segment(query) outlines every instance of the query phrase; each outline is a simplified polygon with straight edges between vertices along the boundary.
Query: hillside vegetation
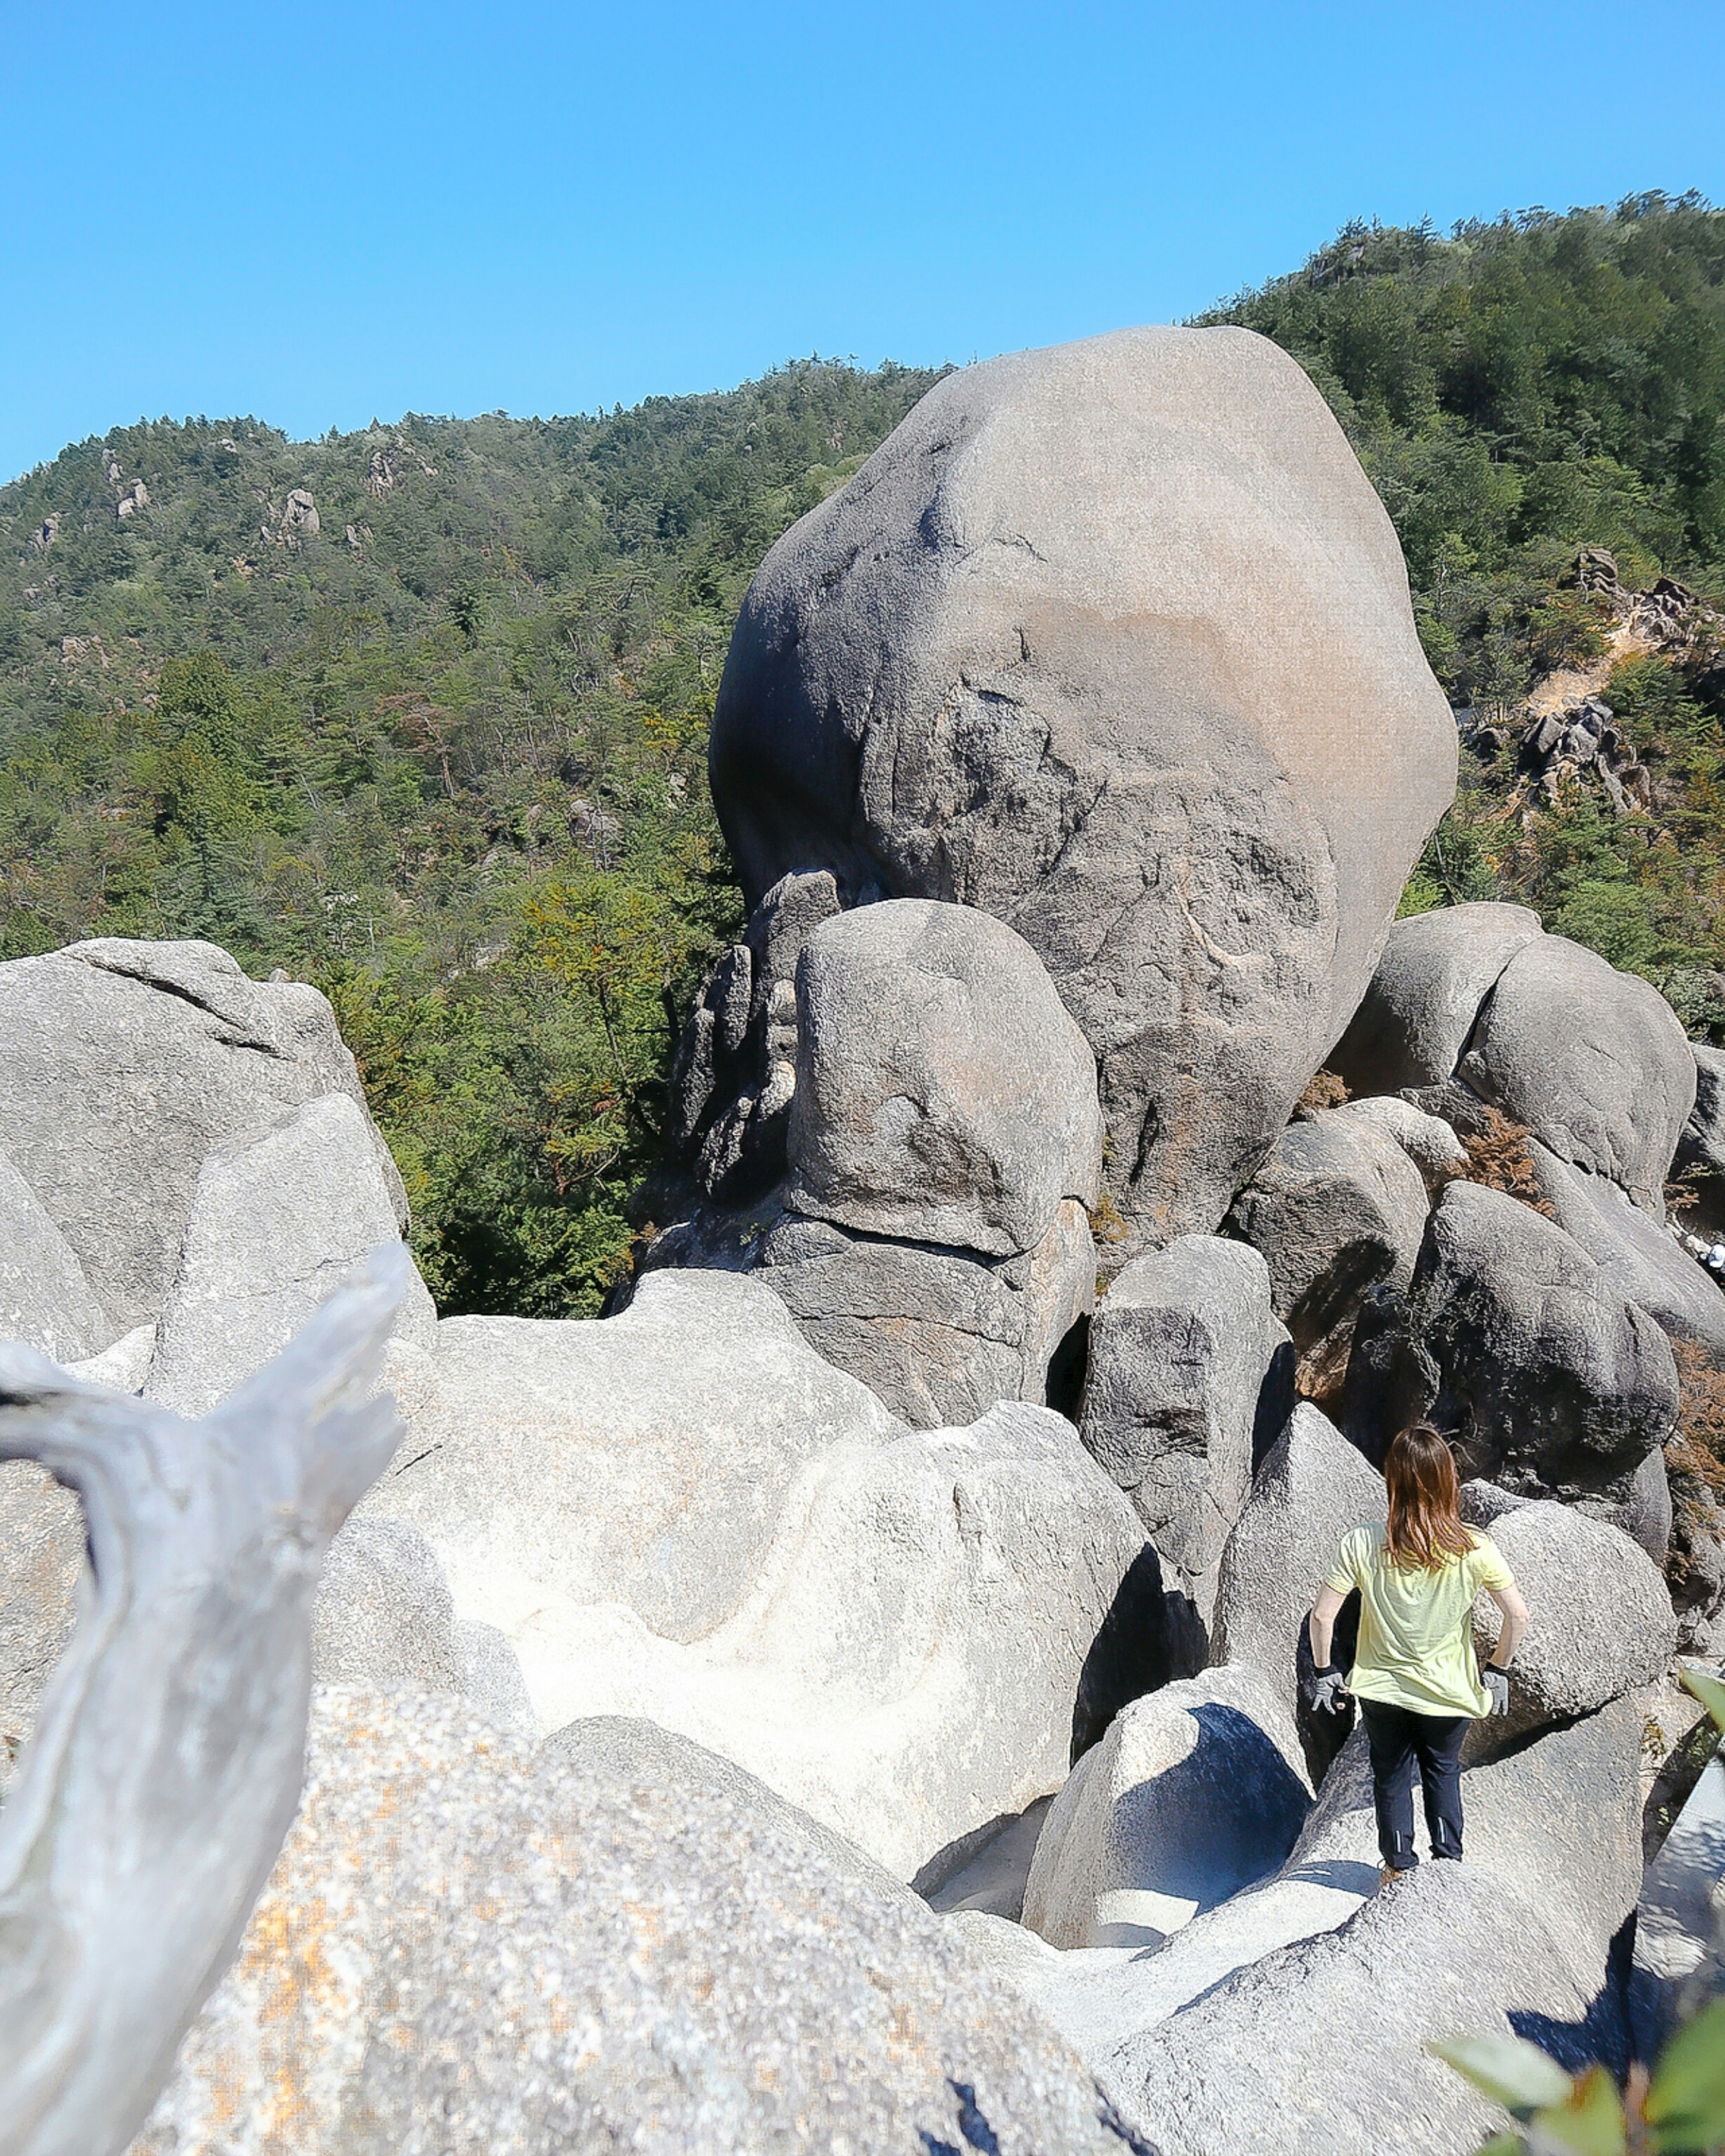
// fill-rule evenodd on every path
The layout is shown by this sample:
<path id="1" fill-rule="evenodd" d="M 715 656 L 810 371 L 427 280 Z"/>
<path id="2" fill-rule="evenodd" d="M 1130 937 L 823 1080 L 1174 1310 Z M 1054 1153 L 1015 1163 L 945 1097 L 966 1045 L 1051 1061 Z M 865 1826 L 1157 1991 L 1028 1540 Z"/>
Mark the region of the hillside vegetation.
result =
<path id="1" fill-rule="evenodd" d="M 655 1156 L 670 1045 L 709 953 L 737 929 L 739 906 L 705 789 L 705 734 L 737 602 L 772 539 L 853 470 L 937 377 L 808 362 L 723 396 L 654 399 L 629 413 L 572 420 L 423 419 L 296 444 L 254 420 L 140 424 L 79 445 L 0 493 L 0 957 L 17 957 L 91 935 L 208 936 L 259 974 L 279 965 L 331 994 L 410 1187 L 420 1261 L 444 1310 L 590 1312 L 627 1259 L 626 1193 Z M 1301 270 L 1203 318 L 1248 324 L 1291 350 L 1328 396 L 1402 533 L 1425 648 L 1463 720 L 1463 792 L 1408 890 L 1406 909 L 1501 894 L 1661 985 L 1696 1032 L 1725 1040 L 1725 673 L 1715 608 L 1725 598 L 1725 213 L 1651 196 L 1604 210 L 1433 230 L 1352 227 Z M 1626 806 L 1593 768 L 1527 767 L 1527 704 L 1559 707 L 1594 691 L 1634 742 Z M 1671 635 L 1640 636 L 1635 597 L 1664 579 Z M 1609 550 L 1618 582 L 1576 568 L 1583 548 Z"/>
<path id="2" fill-rule="evenodd" d="M 1725 740 L 1720 606 L 1725 600 L 1725 215 L 1694 198 L 1644 196 L 1609 212 L 1534 213 L 1440 236 L 1430 230 L 1350 227 L 1302 270 L 1203 318 L 1241 323 L 1272 337 L 1301 360 L 1338 415 L 1401 534 L 1426 652 L 1463 719 L 1461 791 L 1410 886 L 1404 909 L 1498 896 L 1534 906 L 1550 927 L 1656 981 L 1697 1034 L 1725 1040 Z M 1596 773 L 1558 767 L 1542 787 L 1522 747 L 1532 711 L 1572 709 L 1590 690 L 1609 708 L 1645 781 L 1620 814 Z M 1669 627 L 1651 638 L 1633 599 L 1663 578 L 1688 588 L 1666 598 Z M 1616 595 L 1576 568 L 1583 548 L 1609 550 L 1622 588 Z"/>
<path id="3" fill-rule="evenodd" d="M 628 1253 L 624 1199 L 655 1156 L 668 1048 L 714 946 L 736 934 L 739 909 L 705 786 L 706 731 L 737 603 L 762 552 L 787 525 L 850 474 L 937 377 L 807 362 L 726 395 L 664 399 L 594 420 L 422 420 L 298 444 L 253 420 L 141 424 L 77 446 L 0 494 L 0 955 L 10 958 L 99 935 L 207 937 L 257 974 L 279 966 L 330 993 L 409 1187 L 420 1263 L 443 1308 L 554 1315 L 593 1311 Z"/>

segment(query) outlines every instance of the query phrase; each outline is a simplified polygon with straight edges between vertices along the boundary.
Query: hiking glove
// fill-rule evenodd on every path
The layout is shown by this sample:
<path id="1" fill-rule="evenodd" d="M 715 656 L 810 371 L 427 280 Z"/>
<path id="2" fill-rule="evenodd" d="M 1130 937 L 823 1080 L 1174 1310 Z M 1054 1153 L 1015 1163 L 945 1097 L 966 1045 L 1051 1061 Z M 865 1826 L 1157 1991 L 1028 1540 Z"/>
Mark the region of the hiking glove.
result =
<path id="1" fill-rule="evenodd" d="M 1312 1709 L 1334 1714 L 1343 1712 L 1347 1701 L 1343 1671 L 1332 1664 L 1315 1671 L 1307 1689 L 1307 1702 Z"/>
<path id="2" fill-rule="evenodd" d="M 1489 1713 L 1493 1716 L 1507 1715 L 1509 1702 L 1509 1686 L 1507 1673 L 1497 1666 L 1488 1664 L 1481 1673 L 1483 1683 L 1491 1701 Z"/>

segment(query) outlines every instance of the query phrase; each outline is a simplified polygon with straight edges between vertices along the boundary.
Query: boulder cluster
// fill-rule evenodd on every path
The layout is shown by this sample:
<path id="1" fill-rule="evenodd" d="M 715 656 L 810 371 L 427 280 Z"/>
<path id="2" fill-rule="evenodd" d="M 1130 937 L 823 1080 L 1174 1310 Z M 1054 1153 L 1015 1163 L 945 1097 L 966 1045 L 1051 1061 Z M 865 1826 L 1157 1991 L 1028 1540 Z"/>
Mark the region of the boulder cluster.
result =
<path id="1" fill-rule="evenodd" d="M 1673 1160 L 1725 1226 L 1725 1059 L 1693 1047 L 1656 991 L 1502 905 L 1392 919 L 1405 879 L 1454 786 L 1455 726 L 1422 660 L 1391 526 L 1316 390 L 1274 346 L 1227 330 L 1131 331 L 949 376 L 850 481 L 772 550 L 744 604 L 715 718 L 713 789 L 752 911 L 705 983 L 676 1052 L 667 1168 L 639 1194 L 640 1258 L 599 1321 L 436 1316 L 415 1276 L 383 1357 L 407 1435 L 331 1546 L 311 1625 L 311 1737 L 301 1810 L 231 1967 L 187 2033 L 136 2156 L 797 2149 L 1453 2152 L 1491 2122 L 1430 2041 L 1513 2028 L 1565 2061 L 1622 2065 L 1708 1955 L 1695 1867 L 1719 1794 L 1707 1777 L 1645 1887 L 1649 1946 L 1630 1969 L 1622 1928 L 1644 1900 L 1643 1757 L 1676 1652 L 1725 1653 L 1725 1526 L 1684 1447 L 1695 1388 L 1725 1371 L 1725 1295 L 1667 1223 Z M 202 1417 L 279 1350 L 372 1249 L 406 1234 L 403 1194 L 326 1003 L 305 986 L 253 983 L 209 945 L 99 942 L 0 967 L 0 1328 L 115 1399 Z M 1476 1725 L 1463 1762 L 1469 1855 L 1380 1893 L 1363 1731 L 1307 1707 L 1305 1615 L 1344 1532 L 1384 1513 L 1384 1448 L 1417 1414 L 1454 1433 L 1470 1517 L 1491 1528 L 1534 1612 L 1504 1719 Z M 9 1758 L 26 1744 L 77 1604 L 85 1541 L 76 1505 L 37 1467 L 0 1467 L 0 1702 Z"/>

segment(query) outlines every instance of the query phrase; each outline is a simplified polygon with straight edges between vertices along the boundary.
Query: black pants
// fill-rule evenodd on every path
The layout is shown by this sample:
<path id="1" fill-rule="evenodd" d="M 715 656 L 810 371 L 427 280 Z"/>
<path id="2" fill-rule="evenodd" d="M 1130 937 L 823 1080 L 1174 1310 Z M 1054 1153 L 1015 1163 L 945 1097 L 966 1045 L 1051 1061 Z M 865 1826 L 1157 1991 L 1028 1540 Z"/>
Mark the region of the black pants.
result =
<path id="1" fill-rule="evenodd" d="M 1428 1716 L 1368 1698 L 1359 1702 L 1368 1737 L 1379 1844 L 1384 1862 L 1399 1871 L 1411 1869 L 1419 1862 L 1414 1847 L 1413 1775 L 1417 1761 L 1434 1858 L 1461 1859 L 1463 1819 L 1458 1758 L 1471 1718 Z"/>

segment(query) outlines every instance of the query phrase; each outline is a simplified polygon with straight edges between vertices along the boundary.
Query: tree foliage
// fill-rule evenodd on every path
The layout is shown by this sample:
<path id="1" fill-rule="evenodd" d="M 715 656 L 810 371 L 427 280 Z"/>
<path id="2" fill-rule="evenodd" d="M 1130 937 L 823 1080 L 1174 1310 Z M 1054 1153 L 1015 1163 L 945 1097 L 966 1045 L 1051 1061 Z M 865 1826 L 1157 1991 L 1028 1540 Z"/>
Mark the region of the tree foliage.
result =
<path id="1" fill-rule="evenodd" d="M 672 1033 L 711 950 L 737 931 L 737 900 L 706 789 L 706 732 L 732 621 L 747 580 L 774 536 L 856 466 L 935 377 L 806 362 L 726 396 L 652 400 L 631 413 L 552 422 L 420 419 L 299 444 L 251 420 L 144 424 L 81 444 L 0 493 L 0 957 L 18 957 L 93 935 L 199 936 L 223 943 L 254 974 L 280 967 L 330 993 L 410 1189 L 419 1260 L 444 1310 L 591 1312 L 626 1258 L 625 1196 L 654 1157 Z M 147 500 L 120 512 L 141 478 Z"/>

